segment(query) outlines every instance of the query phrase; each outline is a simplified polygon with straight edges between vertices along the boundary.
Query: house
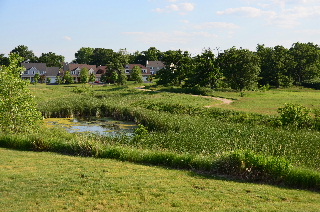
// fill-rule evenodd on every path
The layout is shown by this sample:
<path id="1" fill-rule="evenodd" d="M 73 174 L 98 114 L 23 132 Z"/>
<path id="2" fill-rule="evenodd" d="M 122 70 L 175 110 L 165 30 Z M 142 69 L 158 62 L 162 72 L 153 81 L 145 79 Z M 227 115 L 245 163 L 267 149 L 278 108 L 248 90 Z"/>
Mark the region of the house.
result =
<path id="1" fill-rule="evenodd" d="M 65 63 L 63 67 L 63 71 L 66 72 L 66 71 L 70 71 L 71 75 L 73 78 L 74 82 L 80 82 L 80 73 L 83 68 L 87 68 L 89 70 L 89 74 L 95 74 L 96 72 L 96 65 L 79 64 L 73 63 Z"/>
<path id="2" fill-rule="evenodd" d="M 149 69 L 146 67 L 140 64 L 129 64 L 125 66 L 125 72 L 127 76 L 131 76 L 130 75 L 132 71 L 135 66 L 139 66 L 140 67 L 142 71 L 142 75 L 143 81 L 148 81 L 148 78 L 151 74 L 150 69 Z"/>
<path id="3" fill-rule="evenodd" d="M 151 74 L 153 75 L 157 73 L 157 71 L 158 71 L 165 67 L 164 63 L 160 61 L 146 61 L 146 68 L 148 68 L 149 69 Z"/>
<path id="4" fill-rule="evenodd" d="M 46 76 L 46 82 L 53 83 L 57 83 L 57 77 L 58 75 L 62 75 L 62 73 L 60 73 L 59 67 L 47 67 Z"/>
<path id="5" fill-rule="evenodd" d="M 107 66 L 100 66 L 96 67 L 96 73 L 95 71 L 96 81 L 100 82 L 101 80 L 101 76 L 106 73 L 107 69 Z"/>
<path id="6" fill-rule="evenodd" d="M 51 83 L 55 83 L 56 81 L 57 76 L 59 73 L 59 68 L 57 67 L 48 67 L 47 68 L 46 63 L 21 63 L 21 67 L 25 67 L 25 71 L 21 74 L 22 79 L 27 80 L 31 82 L 34 82 L 34 76 L 38 73 L 43 80 L 45 83 L 49 77 Z"/>

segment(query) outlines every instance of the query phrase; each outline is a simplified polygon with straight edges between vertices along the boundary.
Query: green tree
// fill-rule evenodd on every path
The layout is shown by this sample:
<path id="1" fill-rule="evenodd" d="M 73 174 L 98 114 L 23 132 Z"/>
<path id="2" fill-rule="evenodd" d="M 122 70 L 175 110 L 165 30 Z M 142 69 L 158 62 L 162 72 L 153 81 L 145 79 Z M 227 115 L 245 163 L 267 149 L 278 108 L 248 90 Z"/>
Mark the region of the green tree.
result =
<path id="1" fill-rule="evenodd" d="M 89 77 L 89 82 L 95 82 L 96 78 L 95 74 L 93 73 L 91 73 Z"/>
<path id="2" fill-rule="evenodd" d="M 137 66 L 134 66 L 130 75 L 130 78 L 131 80 L 136 82 L 137 83 L 142 83 L 143 81 L 142 75 L 142 71 L 141 67 Z"/>
<path id="3" fill-rule="evenodd" d="M 9 66 L 4 66 L 0 67 L 0 130 L 7 133 L 13 133 L 26 132 L 34 129 L 38 126 L 37 122 L 42 119 L 41 113 L 36 109 L 36 105 L 30 91 L 27 87 L 27 82 L 21 79 L 21 72 L 23 69 L 19 66 L 23 58 L 17 54 L 13 53 L 9 55 L 10 61 Z"/>
<path id="4" fill-rule="evenodd" d="M 29 50 L 27 46 L 23 45 L 20 45 L 16 47 L 9 53 L 16 53 L 21 57 L 23 58 L 23 61 L 36 62 L 37 62 L 37 58 L 34 54 L 32 50 Z"/>
<path id="5" fill-rule="evenodd" d="M 67 84 L 70 84 L 74 82 L 73 80 L 73 76 L 72 78 L 70 71 L 66 71 L 64 74 L 63 78 L 63 82 Z"/>
<path id="6" fill-rule="evenodd" d="M 111 74 L 110 79 L 110 83 L 116 83 L 118 80 L 118 75 L 117 71 L 112 71 Z"/>
<path id="7" fill-rule="evenodd" d="M 291 85 L 293 80 L 290 75 L 290 67 L 292 66 L 293 60 L 292 56 L 289 54 L 289 50 L 282 46 L 275 46 L 274 48 L 268 47 L 263 46 L 265 45 L 257 45 L 257 54 L 260 59 L 260 66 L 261 70 L 259 83 L 262 85 L 266 85 L 268 84 L 272 86 L 279 87 L 283 86 L 287 87 Z"/>
<path id="8" fill-rule="evenodd" d="M 115 81 L 118 85 L 122 85 L 126 84 L 127 78 L 127 77 L 125 73 L 125 69 L 124 68 L 126 64 L 128 64 L 129 59 L 129 55 L 127 53 L 125 49 L 120 49 L 119 51 L 113 54 L 113 57 L 110 64 L 108 66 L 109 71 L 112 73 L 113 71 L 117 73 L 117 78 Z"/>
<path id="9" fill-rule="evenodd" d="M 34 76 L 34 82 L 32 83 L 37 84 L 39 82 L 40 78 L 40 74 L 38 73 L 37 72 Z"/>
<path id="10" fill-rule="evenodd" d="M 182 52 L 181 50 L 169 50 L 164 53 L 162 60 L 164 62 L 165 66 L 164 68 L 157 72 L 157 76 L 156 77 L 158 80 L 157 84 L 170 84 L 179 86 L 184 84 L 185 80 L 186 80 L 189 73 L 194 67 L 193 59 L 191 58 L 190 53 L 186 51 Z"/>
<path id="11" fill-rule="evenodd" d="M 4 54 L 0 54 L 0 66 L 5 65 L 3 66 L 7 66 L 11 63 L 10 62 L 9 58 L 4 56 Z"/>
<path id="12" fill-rule="evenodd" d="M 222 73 L 216 62 L 215 56 L 211 49 L 204 49 L 204 50 L 201 55 L 197 55 L 194 59 L 194 64 L 195 64 L 194 68 L 190 70 L 187 81 L 186 80 L 186 85 L 191 87 L 195 86 L 206 87 L 208 86 L 213 88 L 218 86 L 218 80 L 222 78 Z"/>
<path id="13" fill-rule="evenodd" d="M 64 61 L 64 56 L 60 55 L 56 55 L 55 53 L 51 52 L 47 53 L 42 53 L 40 57 L 38 58 L 38 62 L 42 63 L 46 63 L 47 67 L 57 67 L 62 68 Z"/>
<path id="14" fill-rule="evenodd" d="M 93 54 L 95 49 L 93 48 L 87 47 L 83 47 L 79 49 L 75 54 L 75 58 L 74 62 L 80 64 L 92 64 Z"/>
<path id="15" fill-rule="evenodd" d="M 320 51 L 319 46 L 312 43 L 300 43 L 298 42 L 293 44 L 289 51 L 293 58 L 294 62 L 292 66 L 291 71 L 292 76 L 294 79 L 296 84 L 300 85 L 302 81 L 307 80 L 313 79 L 314 78 L 320 76 Z"/>
<path id="16" fill-rule="evenodd" d="M 56 77 L 56 82 L 59 84 L 63 84 L 64 82 L 64 77 L 60 76 L 60 75 L 59 73 Z"/>
<path id="17" fill-rule="evenodd" d="M 87 83 L 89 80 L 89 70 L 86 68 L 82 68 L 80 72 L 80 83 Z"/>
<path id="18" fill-rule="evenodd" d="M 245 89 L 251 89 L 257 86 L 258 78 L 260 71 L 260 66 L 259 57 L 254 53 L 246 49 L 237 49 L 234 47 L 223 52 L 225 53 L 220 53 L 218 59 L 220 67 L 225 77 L 227 82 L 231 88 L 241 91 Z"/>
<path id="19" fill-rule="evenodd" d="M 112 49 L 96 48 L 95 48 L 92 55 L 91 56 L 90 62 L 89 64 L 98 66 L 102 65 L 103 66 L 107 65 L 111 63 L 115 53 Z"/>

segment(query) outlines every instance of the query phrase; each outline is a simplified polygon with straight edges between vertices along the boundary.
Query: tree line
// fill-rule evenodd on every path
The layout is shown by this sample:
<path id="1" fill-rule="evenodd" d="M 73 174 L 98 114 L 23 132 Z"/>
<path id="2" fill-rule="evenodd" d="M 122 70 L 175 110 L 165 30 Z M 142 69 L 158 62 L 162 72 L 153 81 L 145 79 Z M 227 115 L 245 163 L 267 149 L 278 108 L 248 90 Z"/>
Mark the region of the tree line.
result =
<path id="1" fill-rule="evenodd" d="M 320 50 L 319 46 L 312 43 L 300 43 L 298 42 L 293 44 L 291 48 L 288 49 L 282 46 L 268 47 L 264 45 L 257 45 L 256 51 L 251 51 L 247 49 L 233 47 L 222 52 L 218 52 L 216 56 L 212 49 L 204 49 L 202 53 L 193 57 L 186 51 L 169 51 L 165 52 L 162 60 L 166 67 L 157 73 L 158 84 L 192 87 L 196 86 L 216 88 L 223 87 L 230 87 L 236 90 L 248 90 L 257 88 L 259 86 L 288 87 L 294 85 L 300 85 L 304 82 L 318 79 L 320 75 Z"/>
<path id="2" fill-rule="evenodd" d="M 125 80 L 124 68 L 126 64 L 139 64 L 146 65 L 146 61 L 162 61 L 165 66 L 162 70 L 158 71 L 156 76 L 158 84 L 165 85 L 172 85 L 190 87 L 208 87 L 212 88 L 227 87 L 238 90 L 253 89 L 260 86 L 288 87 L 294 85 L 300 85 L 306 81 L 317 80 L 320 75 L 320 47 L 312 43 L 302 43 L 298 42 L 293 44 L 290 48 L 286 48 L 280 45 L 273 47 L 267 47 L 264 45 L 258 44 L 255 51 L 251 51 L 247 49 L 233 47 L 222 52 L 208 48 L 203 50 L 200 54 L 193 56 L 189 51 L 175 50 L 170 50 L 163 52 L 151 46 L 148 50 L 140 52 L 129 53 L 124 49 L 120 49 L 117 53 L 111 49 L 83 47 L 78 50 L 75 54 L 75 58 L 72 62 L 81 64 L 85 64 L 108 67 L 107 71 L 102 77 L 102 81 L 113 83 L 123 84 Z M 64 57 L 51 52 L 47 53 L 42 53 L 40 57 L 36 57 L 30 49 L 26 46 L 20 45 L 12 50 L 11 53 L 16 53 L 29 62 L 40 62 L 47 63 L 47 66 L 63 67 Z M 9 59 L 0 54 L 0 65 L 6 65 Z"/>

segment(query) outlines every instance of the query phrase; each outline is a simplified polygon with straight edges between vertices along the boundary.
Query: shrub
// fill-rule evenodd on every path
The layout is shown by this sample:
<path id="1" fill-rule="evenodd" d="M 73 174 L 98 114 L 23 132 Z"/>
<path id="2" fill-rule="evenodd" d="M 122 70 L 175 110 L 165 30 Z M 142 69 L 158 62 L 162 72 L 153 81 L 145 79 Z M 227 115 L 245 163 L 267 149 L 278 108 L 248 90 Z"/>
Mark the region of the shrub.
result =
<path id="1" fill-rule="evenodd" d="M 279 107 L 278 112 L 280 115 L 280 120 L 282 125 L 284 126 L 291 125 L 298 128 L 309 127 L 310 127 L 310 120 L 311 118 L 309 114 L 310 110 L 303 106 L 296 104 L 284 104 L 286 105 L 282 108 L 280 108 Z"/>

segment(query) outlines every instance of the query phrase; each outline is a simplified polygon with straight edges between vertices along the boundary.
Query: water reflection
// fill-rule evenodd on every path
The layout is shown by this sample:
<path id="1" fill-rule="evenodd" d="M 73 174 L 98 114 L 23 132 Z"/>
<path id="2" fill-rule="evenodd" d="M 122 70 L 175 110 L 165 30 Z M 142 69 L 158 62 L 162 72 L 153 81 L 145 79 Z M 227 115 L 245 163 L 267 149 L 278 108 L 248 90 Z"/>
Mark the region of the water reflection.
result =
<path id="1" fill-rule="evenodd" d="M 66 128 L 68 132 L 73 133 L 93 133 L 101 135 L 115 136 L 120 134 L 124 134 L 129 136 L 132 135 L 137 126 L 134 122 L 117 121 L 110 118 L 92 118 L 88 119 L 70 118 L 49 118 L 45 120 L 45 124 L 50 127 L 56 126 L 60 126 Z"/>

